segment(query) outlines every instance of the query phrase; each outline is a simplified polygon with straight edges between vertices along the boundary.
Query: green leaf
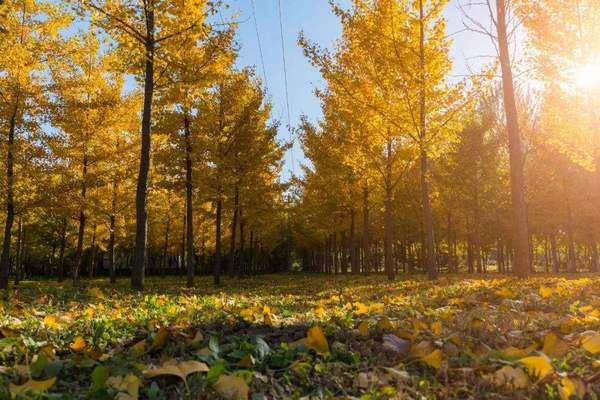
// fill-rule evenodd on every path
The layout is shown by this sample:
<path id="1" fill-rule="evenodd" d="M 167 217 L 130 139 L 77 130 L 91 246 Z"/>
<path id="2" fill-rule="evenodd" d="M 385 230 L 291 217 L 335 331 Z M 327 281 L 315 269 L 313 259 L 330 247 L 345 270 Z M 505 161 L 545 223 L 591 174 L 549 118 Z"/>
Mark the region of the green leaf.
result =
<path id="1" fill-rule="evenodd" d="M 207 382 L 213 382 L 217 380 L 226 370 L 226 364 L 225 360 L 221 359 L 219 359 L 215 362 L 216 363 L 212 365 L 207 373 L 206 378 Z"/>
<path id="2" fill-rule="evenodd" d="M 92 383 L 90 387 L 90 393 L 94 394 L 106 387 L 106 382 L 109 376 L 109 370 L 106 366 L 98 365 L 92 372 L 91 377 Z"/>

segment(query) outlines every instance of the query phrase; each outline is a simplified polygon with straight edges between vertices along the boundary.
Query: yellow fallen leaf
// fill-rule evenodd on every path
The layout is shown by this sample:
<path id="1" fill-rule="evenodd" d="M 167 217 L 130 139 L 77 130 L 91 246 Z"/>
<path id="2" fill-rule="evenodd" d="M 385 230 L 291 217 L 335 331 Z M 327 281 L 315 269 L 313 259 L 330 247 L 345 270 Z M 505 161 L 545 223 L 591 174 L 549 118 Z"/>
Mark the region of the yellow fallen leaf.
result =
<path id="1" fill-rule="evenodd" d="M 540 287 L 539 289 L 539 293 L 541 297 L 546 298 L 551 297 L 554 292 L 554 289 L 547 287 Z"/>
<path id="2" fill-rule="evenodd" d="M 318 353 L 325 353 L 329 352 L 329 347 L 328 342 L 320 327 L 316 326 L 309 329 L 307 333 L 306 342 L 307 347 L 314 350 Z"/>
<path id="3" fill-rule="evenodd" d="M 377 328 L 381 329 L 382 330 L 389 330 L 394 328 L 393 324 L 391 322 L 388 318 L 384 316 L 377 321 Z"/>
<path id="4" fill-rule="evenodd" d="M 554 332 L 550 332 L 544 336 L 542 352 L 552 358 L 559 358 L 564 356 L 569 350 L 569 344 L 563 339 Z"/>
<path id="5" fill-rule="evenodd" d="M 132 346 L 128 349 L 129 354 L 135 357 L 138 357 L 144 354 L 145 352 L 146 345 L 145 340 L 141 340 Z"/>
<path id="6" fill-rule="evenodd" d="M 218 394 L 227 400 L 247 400 L 248 396 L 249 388 L 244 379 L 233 375 L 221 375 L 218 379 L 213 385 L 213 387 Z"/>
<path id="7" fill-rule="evenodd" d="M 241 317 L 249 322 L 253 322 L 254 320 L 254 315 L 257 311 L 258 310 L 254 307 L 249 307 L 251 308 L 245 308 L 240 311 L 240 315 Z"/>
<path id="8" fill-rule="evenodd" d="M 442 360 L 442 351 L 439 349 L 437 349 L 432 352 L 422 357 L 420 357 L 420 360 L 425 363 L 438 370 L 441 366 Z"/>
<path id="9" fill-rule="evenodd" d="M 522 349 L 516 347 L 510 346 L 500 351 L 506 357 L 516 357 L 521 358 L 526 356 L 536 350 L 537 346 L 536 344 L 532 344 L 526 348 Z"/>
<path id="10" fill-rule="evenodd" d="M 254 365 L 254 360 L 251 354 L 249 352 L 242 357 L 238 363 L 238 364 L 240 367 L 248 369 L 253 367 Z"/>
<path id="11" fill-rule="evenodd" d="M 86 343 L 85 339 L 81 336 L 77 336 L 73 342 L 69 345 L 70 349 L 76 352 L 79 352 L 85 349 L 86 345 Z"/>
<path id="12" fill-rule="evenodd" d="M 549 358 L 545 354 L 541 354 L 536 356 L 531 356 L 520 359 L 519 362 L 526 366 L 528 372 L 530 376 L 535 377 L 542 379 L 553 371 L 553 367 Z"/>
<path id="13" fill-rule="evenodd" d="M 363 320 L 358 326 L 357 328 L 360 334 L 364 336 L 368 336 L 369 332 L 369 325 L 368 321 L 364 320 Z"/>
<path id="14" fill-rule="evenodd" d="M 187 376 L 193 373 L 204 372 L 208 372 L 209 368 L 205 363 L 193 360 L 180 362 L 173 360 L 163 363 L 162 367 L 145 370 L 143 373 L 146 378 L 152 378 L 163 375 L 172 375 L 180 378 L 187 384 L 186 380 Z"/>
<path id="15" fill-rule="evenodd" d="M 273 326 L 273 323 L 272 318 L 270 312 L 265 312 L 263 316 L 263 321 L 265 325 L 269 326 Z"/>
<path id="16" fill-rule="evenodd" d="M 322 318 L 324 317 L 326 312 L 325 308 L 321 306 L 318 306 L 313 309 L 313 312 L 317 318 Z"/>
<path id="17" fill-rule="evenodd" d="M 493 374 L 491 379 L 492 383 L 500 386 L 504 385 L 516 389 L 521 389 L 526 388 L 529 384 L 529 377 L 523 370 L 509 366 L 504 366 L 497 371 Z"/>
<path id="18" fill-rule="evenodd" d="M 413 357 L 417 358 L 421 358 L 426 356 L 433 352 L 435 348 L 434 344 L 430 341 L 426 340 L 424 340 L 420 342 L 411 346 L 410 351 L 410 355 Z"/>
<path id="19" fill-rule="evenodd" d="M 353 304 L 354 310 L 354 314 L 357 315 L 363 315 L 368 313 L 369 311 L 369 307 L 362 303 L 358 302 L 357 302 Z"/>
<path id="20" fill-rule="evenodd" d="M 203 342 L 204 338 L 202 331 L 198 330 L 192 339 L 189 341 L 189 345 L 192 346 L 197 346 Z"/>
<path id="21" fill-rule="evenodd" d="M 376 313 L 381 314 L 384 312 L 384 304 L 382 303 L 371 303 L 369 307 L 369 311 L 372 313 Z"/>
<path id="22" fill-rule="evenodd" d="M 55 329 L 58 328 L 58 322 L 56 317 L 52 315 L 47 315 L 46 317 L 45 315 L 43 322 L 46 327 L 51 329 Z"/>
<path id="23" fill-rule="evenodd" d="M 44 392 L 51 388 L 56 382 L 56 377 L 54 377 L 46 380 L 38 381 L 31 379 L 21 385 L 15 385 L 12 383 L 9 384 L 9 391 L 14 394 L 22 394 L 30 391 L 33 392 Z"/>
<path id="24" fill-rule="evenodd" d="M 96 288 L 98 287 L 88 288 L 87 292 L 90 297 L 95 297 L 99 299 L 104 299 L 105 297 L 104 293 L 98 288 Z"/>
<path id="25" fill-rule="evenodd" d="M 564 377 L 562 378 L 558 388 L 559 388 L 559 393 L 561 400 L 570 400 L 572 396 L 582 399 L 585 397 L 586 392 L 585 385 L 579 379 L 575 378 Z"/>
<path id="26" fill-rule="evenodd" d="M 582 347 L 588 352 L 594 355 L 600 352 L 600 335 L 597 331 L 593 333 L 585 336 L 581 338 Z"/>
<path id="27" fill-rule="evenodd" d="M 498 296 L 504 298 L 511 298 L 515 297 L 515 293 L 510 289 L 506 287 L 503 288 L 498 290 L 497 290 L 494 292 L 496 296 Z"/>
<path id="28" fill-rule="evenodd" d="M 115 389 L 120 392 L 115 398 L 121 400 L 137 400 L 139 396 L 139 388 L 141 385 L 141 380 L 135 375 L 131 373 L 125 376 L 112 376 L 107 379 L 106 385 Z"/>
<path id="29" fill-rule="evenodd" d="M 164 346 L 169 335 L 169 333 L 168 329 L 163 327 L 156 333 L 153 339 L 153 341 L 149 349 L 150 352 L 158 349 Z"/>
<path id="30" fill-rule="evenodd" d="M 442 323 L 439 321 L 435 321 L 430 325 L 431 331 L 434 335 L 439 336 L 442 332 L 443 326 L 442 328 Z"/>

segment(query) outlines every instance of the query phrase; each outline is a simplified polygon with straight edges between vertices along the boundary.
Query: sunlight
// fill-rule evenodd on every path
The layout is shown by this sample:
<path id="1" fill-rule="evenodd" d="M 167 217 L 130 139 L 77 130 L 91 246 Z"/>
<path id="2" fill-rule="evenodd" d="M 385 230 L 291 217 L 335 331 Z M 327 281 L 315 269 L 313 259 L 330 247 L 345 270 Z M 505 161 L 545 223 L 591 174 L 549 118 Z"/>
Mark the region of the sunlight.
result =
<path id="1" fill-rule="evenodd" d="M 600 87 L 600 64 L 596 63 L 597 64 L 590 64 L 578 67 L 574 72 L 574 80 L 578 87 L 585 88 L 596 87 Z"/>

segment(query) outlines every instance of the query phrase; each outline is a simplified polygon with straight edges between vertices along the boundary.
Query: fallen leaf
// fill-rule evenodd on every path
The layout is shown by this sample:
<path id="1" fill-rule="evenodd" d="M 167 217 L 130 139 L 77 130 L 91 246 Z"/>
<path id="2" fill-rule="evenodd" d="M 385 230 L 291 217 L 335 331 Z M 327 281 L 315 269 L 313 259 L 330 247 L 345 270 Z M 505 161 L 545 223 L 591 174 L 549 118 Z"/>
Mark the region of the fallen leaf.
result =
<path id="1" fill-rule="evenodd" d="M 381 317 L 377 322 L 377 328 L 381 329 L 382 330 L 390 330 L 394 328 L 394 327 L 390 320 L 386 317 Z"/>
<path id="2" fill-rule="evenodd" d="M 439 349 L 437 349 L 425 356 L 421 357 L 420 358 L 421 361 L 427 364 L 436 369 L 438 369 L 441 367 L 442 359 L 442 351 Z"/>
<path id="3" fill-rule="evenodd" d="M 147 378 L 152 378 L 163 375 L 171 375 L 176 376 L 185 381 L 189 374 L 200 372 L 208 372 L 209 368 L 205 363 L 193 360 L 188 361 L 178 362 L 175 360 L 166 361 L 161 367 L 143 371 L 144 376 Z"/>
<path id="4" fill-rule="evenodd" d="M 365 320 L 363 320 L 358 326 L 357 328 L 359 332 L 362 336 L 368 336 L 369 332 L 369 322 Z"/>
<path id="5" fill-rule="evenodd" d="M 597 331 L 593 333 L 585 336 L 583 336 L 581 340 L 582 346 L 586 351 L 594 355 L 600 352 L 600 335 Z"/>
<path id="6" fill-rule="evenodd" d="M 442 324 L 440 321 L 436 321 L 432 323 L 430 327 L 433 334 L 437 336 L 439 336 L 442 332 L 443 326 L 442 328 Z"/>
<path id="7" fill-rule="evenodd" d="M 145 349 L 146 345 L 145 340 L 141 340 L 129 348 L 128 353 L 134 357 L 139 357 L 145 353 Z"/>
<path id="8" fill-rule="evenodd" d="M 554 292 L 554 289 L 547 287 L 540 287 L 539 292 L 540 296 L 544 298 L 546 298 L 551 297 Z"/>
<path id="9" fill-rule="evenodd" d="M 106 381 L 106 385 L 115 389 L 120 392 L 115 398 L 121 400 L 137 400 L 139 396 L 139 389 L 141 385 L 141 380 L 135 375 L 131 373 L 125 376 L 115 376 L 109 377 Z"/>
<path id="10" fill-rule="evenodd" d="M 492 383 L 497 385 L 502 386 L 502 385 L 511 387 L 515 389 L 521 389 L 526 388 L 529 384 L 529 378 L 527 374 L 522 370 L 511 366 L 504 366 L 497 371 L 493 374 L 491 379 Z"/>
<path id="11" fill-rule="evenodd" d="M 81 336 L 77 336 L 71 344 L 69 345 L 70 349 L 76 352 L 80 352 L 84 350 L 86 346 L 86 342 L 84 338 Z"/>
<path id="12" fill-rule="evenodd" d="M 541 354 L 536 356 L 531 356 L 520 359 L 519 362 L 526 366 L 528 372 L 530 376 L 535 377 L 542 379 L 553 371 L 553 367 L 549 358 L 545 354 Z"/>
<path id="13" fill-rule="evenodd" d="M 316 326 L 309 329 L 307 333 L 306 341 L 305 343 L 307 347 L 314 350 L 318 353 L 325 353 L 329 352 L 329 347 L 328 342 L 320 327 Z"/>
<path id="14" fill-rule="evenodd" d="M 156 333 L 154 337 L 151 345 L 148 351 L 151 352 L 156 350 L 159 349 L 164 346 L 169 335 L 169 333 L 168 329 L 163 327 Z"/>
<path id="15" fill-rule="evenodd" d="M 47 328 L 54 329 L 58 328 L 58 324 L 57 319 L 55 316 L 51 315 L 47 315 L 46 317 L 45 315 L 43 322 L 44 324 Z"/>
<path id="16" fill-rule="evenodd" d="M 576 378 L 563 377 L 558 387 L 561 400 L 570 400 L 572 396 L 574 396 L 579 399 L 584 399 L 586 392 L 585 386 L 581 380 Z"/>
<path id="17" fill-rule="evenodd" d="M 248 398 L 249 388 L 244 379 L 237 376 L 231 375 L 221 375 L 218 379 L 213 385 L 213 387 L 218 394 L 227 400 L 247 400 Z"/>
<path id="18" fill-rule="evenodd" d="M 569 344 L 563 339 L 554 332 L 550 332 L 545 335 L 543 342 L 542 352 L 552 358 L 559 358 L 564 356 L 569 350 Z"/>
<path id="19" fill-rule="evenodd" d="M 11 382 L 9 386 L 9 391 L 14 394 L 21 394 L 25 393 L 29 391 L 36 392 L 44 392 L 51 388 L 56 382 L 56 377 L 45 380 L 38 381 L 31 379 L 21 385 L 15 385 Z"/>

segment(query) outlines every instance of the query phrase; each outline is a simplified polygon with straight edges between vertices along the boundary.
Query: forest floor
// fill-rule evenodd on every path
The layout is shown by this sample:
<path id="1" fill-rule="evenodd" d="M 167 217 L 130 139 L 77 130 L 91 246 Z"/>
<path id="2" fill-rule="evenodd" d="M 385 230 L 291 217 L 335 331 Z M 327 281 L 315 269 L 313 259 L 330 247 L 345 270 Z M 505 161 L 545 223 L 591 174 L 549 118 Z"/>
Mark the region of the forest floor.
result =
<path id="1" fill-rule="evenodd" d="M 80 288 L 48 281 L 24 282 L 0 303 L 0 398 L 129 399 L 286 399 L 290 398 L 405 399 L 598 399 L 600 389 L 600 276 L 537 276 L 525 281 L 504 277 L 450 276 L 433 283 L 412 276 L 389 283 L 382 277 L 323 276 L 300 274 L 282 274 L 243 279 L 226 279 L 225 285 L 214 289 L 209 278 L 198 278 L 194 289 L 184 289 L 181 278 L 149 278 L 144 293 L 131 292 L 125 279 L 112 286 L 104 280 L 86 280 Z"/>

